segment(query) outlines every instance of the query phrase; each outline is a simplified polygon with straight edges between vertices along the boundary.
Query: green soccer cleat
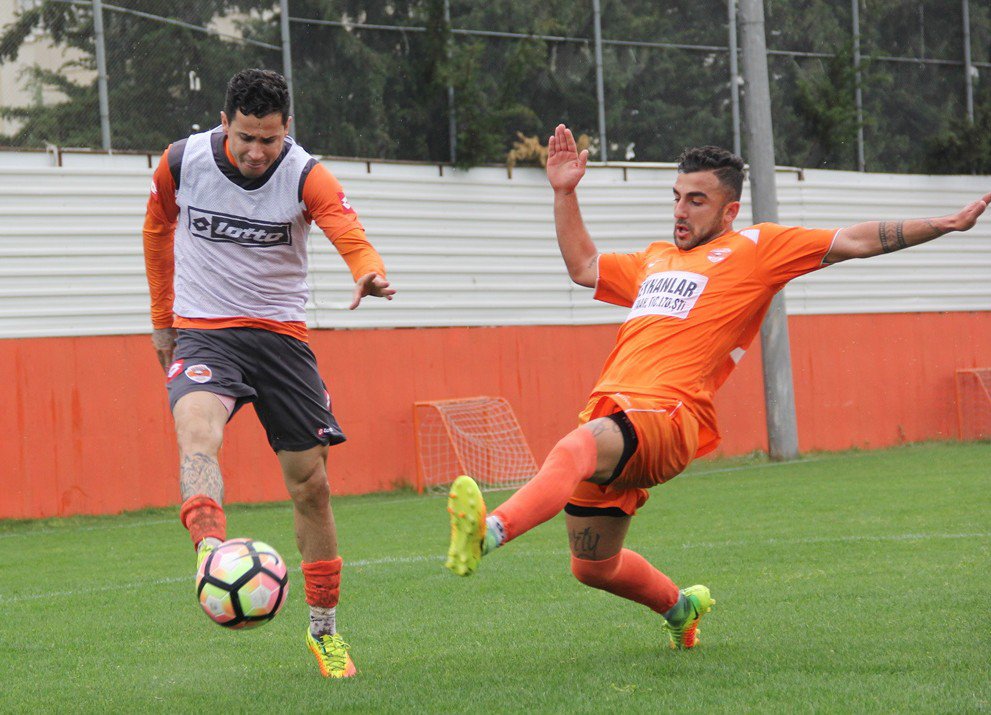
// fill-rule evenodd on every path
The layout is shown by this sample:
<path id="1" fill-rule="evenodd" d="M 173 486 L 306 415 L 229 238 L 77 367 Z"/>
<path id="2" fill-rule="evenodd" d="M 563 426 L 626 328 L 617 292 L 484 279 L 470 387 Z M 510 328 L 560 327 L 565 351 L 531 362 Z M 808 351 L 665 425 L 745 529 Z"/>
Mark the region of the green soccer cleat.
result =
<path id="1" fill-rule="evenodd" d="M 460 476 L 453 482 L 449 496 L 447 509 L 450 514 L 451 533 L 448 554 L 445 566 L 458 576 L 470 576 L 477 568 L 482 557 L 482 544 L 486 530 L 486 507 L 480 489 L 474 480 L 468 476 Z"/>
<path id="2" fill-rule="evenodd" d="M 348 678 L 356 675 L 356 668 L 349 654 L 349 646 L 339 634 L 321 636 L 317 638 L 312 635 L 308 626 L 307 630 L 306 641 L 310 650 L 316 658 L 322 676 L 328 678 Z"/>
<path id="3" fill-rule="evenodd" d="M 216 544 L 213 543 L 214 539 L 208 538 L 202 541 L 197 551 L 197 572 L 205 560 L 221 541 Z"/>
<path id="4" fill-rule="evenodd" d="M 677 624 L 664 620 L 664 627 L 667 632 L 671 649 L 689 649 L 695 647 L 698 643 L 700 633 L 698 629 L 698 623 L 703 615 L 710 612 L 716 600 L 711 597 L 710 591 L 705 585 L 695 585 L 681 590 L 689 603 L 689 607 L 686 611 L 684 620 Z"/>

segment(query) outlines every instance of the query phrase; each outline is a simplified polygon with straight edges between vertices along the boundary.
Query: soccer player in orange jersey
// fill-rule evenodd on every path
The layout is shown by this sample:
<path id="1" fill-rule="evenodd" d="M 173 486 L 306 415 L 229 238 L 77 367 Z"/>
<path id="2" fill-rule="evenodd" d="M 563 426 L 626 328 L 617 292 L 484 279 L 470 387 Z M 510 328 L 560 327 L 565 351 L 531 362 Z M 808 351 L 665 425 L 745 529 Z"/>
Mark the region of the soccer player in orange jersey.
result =
<path id="1" fill-rule="evenodd" d="M 581 425 L 556 444 L 535 477 L 488 516 L 478 487 L 469 476 L 458 477 L 450 493 L 451 542 L 446 566 L 459 576 L 473 573 L 483 556 L 565 510 L 573 574 L 582 583 L 643 604 L 661 615 L 672 648 L 691 648 L 696 644 L 698 619 L 715 603 L 707 587 L 699 585 L 679 590 L 672 581 L 638 554 L 622 546 L 632 517 L 648 498 L 647 490 L 676 476 L 695 458 L 716 448 L 719 435 L 712 399 L 756 334 L 773 296 L 791 279 L 850 258 L 865 258 L 924 243 L 952 231 L 968 231 L 991 202 L 990 193 L 952 215 L 935 218 L 862 223 L 836 230 L 809 229 L 765 223 L 734 231 L 744 178 L 742 158 L 714 146 L 686 150 L 681 156 L 674 188 L 674 242 L 656 242 L 633 254 L 599 254 L 582 221 L 575 189 L 585 172 L 588 152 L 578 153 L 571 131 L 559 124 L 549 142 L 547 175 L 554 192 L 554 212 L 559 247 L 573 282 L 595 289 L 595 299 L 631 308 L 580 419 Z"/>
<path id="2" fill-rule="evenodd" d="M 222 474 L 217 460 L 226 424 L 243 405 L 251 401 L 279 460 L 292 502 L 310 620 L 305 639 L 325 677 L 350 677 L 356 673 L 348 648 L 335 628 L 341 569 L 326 467 L 329 446 L 346 440 L 331 410 L 331 400 L 308 345 L 305 318 L 308 231 L 314 220 L 344 258 L 355 280 L 351 310 L 366 296 L 392 298 L 381 257 L 369 243 L 356 214 L 335 177 L 288 136 L 290 103 L 286 81 L 275 72 L 252 69 L 239 72 L 229 82 L 220 126 L 173 143 L 166 149 L 154 174 L 143 232 L 146 267 L 152 302 L 153 343 L 163 368 L 179 446 L 181 505 L 180 517 L 198 551 L 198 563 L 226 537 Z"/>

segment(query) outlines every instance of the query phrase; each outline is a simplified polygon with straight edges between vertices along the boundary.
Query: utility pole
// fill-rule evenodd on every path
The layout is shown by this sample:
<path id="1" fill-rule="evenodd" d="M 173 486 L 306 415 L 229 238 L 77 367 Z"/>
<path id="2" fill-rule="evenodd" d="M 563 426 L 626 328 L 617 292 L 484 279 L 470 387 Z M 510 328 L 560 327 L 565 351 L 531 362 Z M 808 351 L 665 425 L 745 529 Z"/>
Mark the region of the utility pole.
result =
<path id="1" fill-rule="evenodd" d="M 600 0 L 593 0 L 594 26 L 594 42 L 596 77 L 596 87 L 598 110 L 598 124 L 600 144 L 601 159 L 604 163 L 608 161 L 608 152 L 606 128 L 604 88 L 601 19 L 601 11 Z"/>
<path id="2" fill-rule="evenodd" d="M 104 28 L 101 0 L 92 0 L 94 27 L 94 34 L 98 80 L 98 94 L 101 130 L 102 148 L 108 152 L 112 149 L 111 140 L 109 114 L 108 86 Z"/>
<path id="3" fill-rule="evenodd" d="M 855 75 L 855 102 L 857 129 L 857 169 L 862 172 L 866 170 L 864 145 L 863 97 L 862 92 L 862 66 L 860 42 L 859 0 L 851 0 L 852 8 L 853 56 Z"/>
<path id="4" fill-rule="evenodd" d="M 740 109 L 739 79 L 737 32 L 737 5 L 736 0 L 727 0 L 728 12 L 728 32 L 731 104 L 733 137 L 733 152 L 738 155 L 742 153 Z"/>
<path id="5" fill-rule="evenodd" d="M 773 138 L 764 19 L 763 0 L 739 0 L 745 94 L 744 101 L 749 162 L 753 223 L 778 222 Z M 798 438 L 786 311 L 783 292 L 779 292 L 773 299 L 761 329 L 761 339 L 767 427 L 770 458 L 777 461 L 798 457 Z"/>
<path id="6" fill-rule="evenodd" d="M 964 37 L 964 49 L 966 104 L 967 115 L 970 124 L 973 125 L 974 121 L 974 101 L 973 90 L 974 80 L 977 73 L 972 61 L 971 48 L 971 33 L 969 7 L 968 0 L 962 0 L 963 33 Z"/>
<path id="7" fill-rule="evenodd" d="M 447 88 L 448 114 L 449 157 L 451 164 L 455 164 L 457 160 L 457 120 L 455 100 L 455 90 L 449 78 Z M 444 0 L 444 11 L 445 31 L 447 36 L 446 45 L 446 57 L 449 64 L 452 56 L 452 47 L 450 0 Z"/>
<path id="8" fill-rule="evenodd" d="M 288 0 L 280 0 L 280 6 L 281 14 L 280 21 L 282 52 L 283 72 L 288 88 L 290 101 L 290 115 L 294 118 L 289 131 L 291 136 L 296 137 L 298 124 L 295 114 L 294 101 L 294 91 L 292 73 L 289 15 Z"/>

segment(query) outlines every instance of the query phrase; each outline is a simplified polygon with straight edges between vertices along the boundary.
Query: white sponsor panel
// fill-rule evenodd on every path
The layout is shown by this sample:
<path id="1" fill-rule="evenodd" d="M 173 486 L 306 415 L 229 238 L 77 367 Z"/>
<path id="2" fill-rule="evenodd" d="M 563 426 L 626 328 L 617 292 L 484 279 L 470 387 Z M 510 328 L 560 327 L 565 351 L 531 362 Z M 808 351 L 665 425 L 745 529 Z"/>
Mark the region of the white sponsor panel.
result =
<path id="1" fill-rule="evenodd" d="M 638 295 L 627 317 L 628 320 L 650 315 L 672 317 L 685 320 L 707 285 L 708 277 L 704 275 L 685 271 L 664 271 L 648 275 L 641 285 Z"/>

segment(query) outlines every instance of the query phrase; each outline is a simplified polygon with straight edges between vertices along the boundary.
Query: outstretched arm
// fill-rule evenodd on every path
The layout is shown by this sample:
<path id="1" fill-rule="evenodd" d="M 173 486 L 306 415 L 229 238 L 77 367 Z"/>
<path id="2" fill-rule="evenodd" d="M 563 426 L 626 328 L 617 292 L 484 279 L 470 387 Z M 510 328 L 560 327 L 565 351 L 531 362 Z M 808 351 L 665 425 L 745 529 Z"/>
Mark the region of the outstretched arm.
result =
<path id="1" fill-rule="evenodd" d="M 895 221 L 876 221 L 860 223 L 840 230 L 824 260 L 826 264 L 836 263 L 853 258 L 864 258 L 892 252 L 929 241 L 951 232 L 970 230 L 991 202 L 991 192 L 964 207 L 954 214 L 941 217 Z"/>
<path id="2" fill-rule="evenodd" d="M 571 278 L 576 284 L 594 288 L 597 278 L 597 262 L 598 252 L 583 222 L 575 190 L 585 172 L 589 151 L 583 150 L 579 155 L 572 132 L 563 124 L 559 124 L 549 140 L 546 170 L 548 179 L 554 191 L 554 217 L 559 248 Z"/>

